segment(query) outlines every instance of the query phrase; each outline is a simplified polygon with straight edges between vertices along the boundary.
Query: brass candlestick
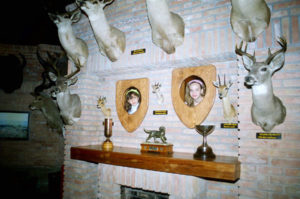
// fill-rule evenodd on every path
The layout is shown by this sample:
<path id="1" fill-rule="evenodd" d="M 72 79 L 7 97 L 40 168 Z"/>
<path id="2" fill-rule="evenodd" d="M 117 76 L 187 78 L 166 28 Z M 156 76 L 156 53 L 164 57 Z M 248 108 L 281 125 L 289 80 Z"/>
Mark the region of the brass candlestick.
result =
<path id="1" fill-rule="evenodd" d="M 103 150 L 112 150 L 113 148 L 113 144 L 111 140 L 110 139 L 111 135 L 112 137 L 112 129 L 113 123 L 112 118 L 105 118 L 104 123 L 103 121 L 104 129 L 104 134 L 106 138 L 107 139 L 103 142 L 102 147 Z"/>
<path id="2" fill-rule="evenodd" d="M 203 136 L 203 141 L 202 145 L 198 147 L 196 153 L 194 153 L 194 157 L 195 159 L 199 159 L 204 160 L 213 159 L 216 157 L 214 153 L 213 152 L 212 148 L 207 144 L 207 136 L 212 133 L 215 128 L 215 126 L 213 125 L 196 125 L 195 128 L 197 132 Z"/>

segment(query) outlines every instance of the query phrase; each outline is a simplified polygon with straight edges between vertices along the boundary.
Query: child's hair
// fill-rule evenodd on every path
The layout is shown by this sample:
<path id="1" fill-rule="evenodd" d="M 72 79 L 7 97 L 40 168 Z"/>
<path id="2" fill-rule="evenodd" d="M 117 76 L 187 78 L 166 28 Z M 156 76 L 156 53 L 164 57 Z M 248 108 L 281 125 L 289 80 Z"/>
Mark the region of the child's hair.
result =
<path id="1" fill-rule="evenodd" d="M 190 95 L 190 85 L 193 83 L 198 83 L 200 86 L 201 91 L 200 91 L 201 93 L 200 94 L 202 97 L 205 96 L 206 90 L 206 88 L 204 84 L 201 80 L 195 79 L 194 79 L 190 81 L 186 84 L 185 91 L 185 101 L 187 105 L 191 107 L 192 106 L 194 106 L 194 100 Z"/>
<path id="2" fill-rule="evenodd" d="M 139 98 L 138 102 L 140 103 L 141 100 L 139 91 L 137 89 L 133 88 L 129 88 L 127 92 L 125 94 L 125 102 L 124 107 L 127 112 L 131 110 L 131 106 L 133 106 L 127 101 L 132 98 L 132 95 L 134 95 L 138 97 Z"/>

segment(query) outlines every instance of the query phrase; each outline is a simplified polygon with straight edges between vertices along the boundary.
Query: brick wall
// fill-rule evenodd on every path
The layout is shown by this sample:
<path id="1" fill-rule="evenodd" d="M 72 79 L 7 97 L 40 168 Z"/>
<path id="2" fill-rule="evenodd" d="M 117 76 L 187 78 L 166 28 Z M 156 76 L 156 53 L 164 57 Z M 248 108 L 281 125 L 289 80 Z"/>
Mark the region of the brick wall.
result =
<path id="1" fill-rule="evenodd" d="M 63 154 L 64 142 L 61 136 L 56 131 L 49 129 L 46 125 L 46 120 L 40 111 L 30 111 L 30 124 L 29 140 L 0 140 L 0 166 L 12 168 L 16 167 L 19 168 L 30 168 L 34 167 L 47 168 L 57 168 L 59 169 L 63 162 Z M 22 53 L 25 57 L 27 62 L 23 72 L 23 82 L 21 88 L 16 90 L 10 94 L 6 94 L 4 91 L 0 90 L 0 110 L 9 111 L 29 111 L 28 105 L 35 99 L 29 93 L 33 92 L 35 87 L 41 83 L 41 74 L 43 70 L 37 59 L 36 54 L 37 46 L 25 46 L 0 44 L 0 54 L 3 55 Z M 61 52 L 60 47 L 56 46 L 41 44 L 43 45 L 39 45 L 42 56 L 46 56 L 46 50 L 50 52 Z M 3 67 L 10 67 L 8 66 L 0 66 Z"/>
<path id="2" fill-rule="evenodd" d="M 65 151 L 65 171 L 64 198 L 119 198 L 119 184 L 162 192 L 169 192 L 173 198 L 297 198 L 300 191 L 300 175 L 299 146 L 298 142 L 300 138 L 299 113 L 299 77 L 300 53 L 299 30 L 300 1 L 280 0 L 271 0 L 267 1 L 272 13 L 271 22 L 268 29 L 253 43 L 249 45 L 249 52 L 255 49 L 258 61 L 265 59 L 269 46 L 272 50 L 279 49 L 275 39 L 282 34 L 288 39 L 288 49 L 285 59 L 285 66 L 273 76 L 274 93 L 282 100 L 287 109 L 287 116 L 284 124 L 275 127 L 272 132 L 282 133 L 282 140 L 257 140 L 254 135 L 262 130 L 251 122 L 250 108 L 252 103 L 251 91 L 244 86 L 244 78 L 246 72 L 239 58 L 234 54 L 234 46 L 241 41 L 233 33 L 229 22 L 231 5 L 229 0 L 200 1 L 194 0 L 169 0 L 170 10 L 179 14 L 183 17 L 185 24 L 185 42 L 176 49 L 176 53 L 168 55 L 152 43 L 150 26 L 148 22 L 145 1 L 140 0 L 132 1 L 116 0 L 104 10 L 110 23 L 126 33 L 126 51 L 117 62 L 111 62 L 99 53 L 88 19 L 84 16 L 78 23 L 73 26 L 77 36 L 85 40 L 89 48 L 88 66 L 79 75 L 79 82 L 71 89 L 80 95 L 82 102 L 82 115 L 80 121 L 73 126 L 68 126 Z M 172 69 L 180 67 L 191 67 L 212 64 L 216 66 L 218 74 L 226 74 L 227 79 L 231 78 L 234 83 L 230 90 L 231 98 L 239 113 L 239 129 L 222 129 L 218 126 L 223 120 L 222 102 L 217 98 L 211 112 L 203 124 L 215 124 L 217 129 L 208 137 L 208 141 L 217 155 L 239 156 L 241 163 L 241 179 L 235 183 L 218 182 L 187 176 L 98 164 L 98 165 L 70 159 L 70 146 L 100 144 L 104 141 L 102 121 L 104 117 L 100 110 L 96 108 L 96 103 L 99 96 L 106 96 L 108 102 L 107 107 L 112 109 L 112 115 L 114 122 L 112 140 L 115 146 L 119 146 L 139 148 L 141 143 L 146 139 L 147 135 L 143 132 L 143 128 L 155 129 L 162 125 L 166 127 L 168 141 L 174 144 L 174 151 L 194 153 L 201 142 L 201 136 L 192 129 L 186 128 L 180 121 L 173 108 L 171 98 L 171 89 Z M 151 84 L 158 82 L 162 83 L 162 91 L 166 100 L 163 105 L 158 105 L 154 94 L 150 93 L 148 113 L 138 129 L 132 133 L 128 133 L 121 125 L 116 112 L 115 96 L 116 84 L 118 80 L 130 79 L 148 77 Z M 152 110 L 168 109 L 168 116 L 152 116 Z M 146 53 L 131 56 L 129 51 L 146 47 Z M 182 182 L 195 186 L 181 186 Z M 165 180 L 175 182 L 166 184 Z"/>

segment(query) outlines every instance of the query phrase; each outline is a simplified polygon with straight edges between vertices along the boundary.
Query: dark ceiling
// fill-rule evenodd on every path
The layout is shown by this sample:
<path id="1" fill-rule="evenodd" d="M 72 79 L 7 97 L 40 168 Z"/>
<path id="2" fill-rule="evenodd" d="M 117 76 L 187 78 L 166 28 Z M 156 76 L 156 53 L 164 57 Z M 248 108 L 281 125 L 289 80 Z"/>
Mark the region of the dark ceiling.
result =
<path id="1" fill-rule="evenodd" d="M 50 44 L 56 45 L 60 45 L 57 33 L 57 29 L 55 25 L 48 16 L 47 12 L 61 12 L 65 11 L 65 6 L 74 2 L 76 0 L 36 0 L 18 1 L 6 0 L 1 2 L 1 13 L 0 11 L 1 20 L 0 43 L 6 44 L 27 45 Z"/>

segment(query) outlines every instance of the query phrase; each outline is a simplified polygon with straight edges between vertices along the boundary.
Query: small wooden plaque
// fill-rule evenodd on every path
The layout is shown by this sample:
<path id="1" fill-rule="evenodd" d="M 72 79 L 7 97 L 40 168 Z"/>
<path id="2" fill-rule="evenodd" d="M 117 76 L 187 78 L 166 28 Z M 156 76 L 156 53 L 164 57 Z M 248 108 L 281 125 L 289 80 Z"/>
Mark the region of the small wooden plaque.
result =
<path id="1" fill-rule="evenodd" d="M 141 152 L 149 152 L 166 153 L 173 153 L 173 144 L 169 144 L 155 143 L 148 143 L 144 142 L 146 143 L 141 143 Z"/>

